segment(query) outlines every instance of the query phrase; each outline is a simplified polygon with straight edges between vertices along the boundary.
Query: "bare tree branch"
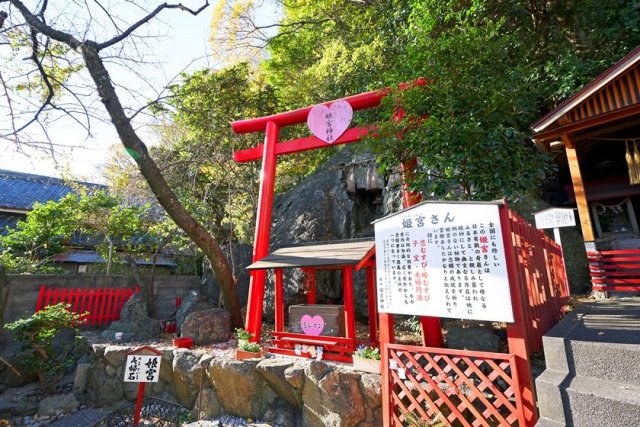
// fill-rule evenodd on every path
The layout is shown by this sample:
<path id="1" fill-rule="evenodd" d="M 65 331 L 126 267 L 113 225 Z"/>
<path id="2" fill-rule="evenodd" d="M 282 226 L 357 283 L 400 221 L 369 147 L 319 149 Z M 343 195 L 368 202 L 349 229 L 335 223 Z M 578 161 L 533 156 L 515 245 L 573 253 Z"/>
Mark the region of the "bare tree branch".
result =
<path id="1" fill-rule="evenodd" d="M 199 9 L 193 9 L 189 8 L 180 3 L 176 4 L 172 4 L 164 3 L 158 6 L 150 13 L 129 27 L 119 35 L 111 39 L 97 45 L 98 51 L 118 43 L 130 35 L 141 26 L 147 23 L 163 10 L 168 9 L 177 9 L 188 12 L 195 16 L 204 10 L 209 4 L 208 0 L 205 0 L 204 4 Z"/>

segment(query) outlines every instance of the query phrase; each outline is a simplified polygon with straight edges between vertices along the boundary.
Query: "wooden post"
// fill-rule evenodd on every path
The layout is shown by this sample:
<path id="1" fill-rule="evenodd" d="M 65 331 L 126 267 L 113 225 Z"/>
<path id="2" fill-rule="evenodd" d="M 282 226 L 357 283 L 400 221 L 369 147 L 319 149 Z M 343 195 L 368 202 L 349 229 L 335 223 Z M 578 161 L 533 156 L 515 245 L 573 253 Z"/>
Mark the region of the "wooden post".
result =
<path id="1" fill-rule="evenodd" d="M 576 147 L 569 135 L 563 132 L 561 138 L 564 144 L 571 176 L 579 217 L 583 238 L 585 242 L 590 242 L 594 240 L 594 236 L 584 184 L 581 173 L 579 161 Z"/>
<path id="2" fill-rule="evenodd" d="M 306 289 L 307 295 L 307 304 L 316 304 L 316 269 L 308 268 L 304 270 L 306 278 L 306 282 L 308 286 L 307 291 Z"/>
<path id="3" fill-rule="evenodd" d="M 422 332 L 422 337 L 423 345 L 429 347 L 442 347 L 444 346 L 440 322 L 440 318 L 428 316 L 419 316 Z M 407 208 L 420 202 L 422 198 L 419 192 L 410 191 L 408 183 L 410 182 L 417 167 L 417 159 L 413 158 L 401 164 L 402 186 L 403 207 Z"/>
<path id="4" fill-rule="evenodd" d="M 394 342 L 394 315 L 387 313 L 379 313 L 380 343 L 381 353 L 381 362 L 382 366 L 381 373 L 381 380 L 383 419 L 383 427 L 390 427 L 391 413 L 390 387 L 389 360 L 389 356 L 386 344 Z"/>
<path id="5" fill-rule="evenodd" d="M 533 427 L 537 420 L 536 403 L 533 379 L 531 373 L 529 355 L 529 344 L 527 333 L 524 300 L 526 292 L 518 275 L 511 225 L 508 208 L 506 201 L 499 209 L 505 257 L 510 290 L 514 322 L 508 325 L 507 332 L 509 351 L 515 358 L 519 389 L 516 393 L 520 395 L 522 402 L 522 412 L 518 415 L 526 427 Z"/>
<path id="6" fill-rule="evenodd" d="M 356 336 L 355 329 L 355 305 L 353 289 L 353 280 L 352 273 L 353 269 L 352 266 L 346 266 L 342 268 L 343 284 L 343 292 L 345 312 L 345 324 L 346 322 L 345 335 L 346 338 L 355 340 Z"/>
<path id="7" fill-rule="evenodd" d="M 275 271 L 275 329 L 278 333 L 284 331 L 284 300 L 283 277 L 283 269 L 278 267 Z"/>
<path id="8" fill-rule="evenodd" d="M 272 207 L 275 182 L 276 166 L 276 155 L 275 150 L 279 134 L 278 126 L 270 120 L 266 125 L 260 186 L 258 211 L 254 243 L 253 262 L 257 261 L 268 254 L 271 227 Z M 261 334 L 262 319 L 263 311 L 264 291 L 266 279 L 266 271 L 262 269 L 252 270 L 251 275 L 246 324 L 247 331 L 253 335 L 252 341 L 259 341 Z"/>
<path id="9" fill-rule="evenodd" d="M 369 329 L 369 341 L 373 343 L 378 342 L 377 333 L 377 311 L 376 302 L 377 304 L 376 295 L 376 291 L 375 272 L 374 267 L 370 266 L 365 269 L 366 275 L 367 291 L 368 301 Z"/>
<path id="10" fill-rule="evenodd" d="M 139 384 L 136 403 L 134 413 L 133 425 L 137 427 L 139 424 L 140 417 L 143 400 L 144 396 L 145 388 L 145 382 L 140 382 Z"/>

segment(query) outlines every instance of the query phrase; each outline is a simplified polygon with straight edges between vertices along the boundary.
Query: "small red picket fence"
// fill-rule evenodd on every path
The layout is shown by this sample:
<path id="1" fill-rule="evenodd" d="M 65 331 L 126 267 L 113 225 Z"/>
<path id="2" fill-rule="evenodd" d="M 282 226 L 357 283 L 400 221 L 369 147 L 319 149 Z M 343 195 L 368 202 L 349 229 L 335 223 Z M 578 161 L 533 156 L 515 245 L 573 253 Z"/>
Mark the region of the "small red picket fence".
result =
<path id="1" fill-rule="evenodd" d="M 478 426 L 488 427 L 526 425 L 522 418 L 521 401 L 518 389 L 515 359 L 515 355 L 421 347 L 393 344 L 386 344 L 388 362 L 396 367 L 389 370 L 390 392 L 390 427 L 414 425 L 414 421 L 423 422 L 427 420 L 449 426 L 473 427 Z"/>
<path id="2" fill-rule="evenodd" d="M 624 250 L 588 251 L 587 255 L 591 277 L 592 278 L 593 290 L 600 291 L 635 292 L 640 291 L 640 250 L 636 249 L 626 249 Z"/>
<path id="3" fill-rule="evenodd" d="M 126 301 L 135 293 L 139 292 L 139 288 L 51 288 L 41 285 L 39 293 L 36 308 L 36 312 L 42 310 L 48 306 L 57 304 L 63 302 L 70 305 L 70 310 L 76 313 L 88 312 L 85 321 L 84 325 L 92 326 L 97 325 L 104 325 L 119 319 L 121 310 Z"/>
<path id="4" fill-rule="evenodd" d="M 570 294 L 561 247 L 542 231 L 537 229 L 509 209 L 509 216 L 512 232 L 512 243 L 516 256 L 516 265 L 519 282 L 523 288 L 523 294 L 526 298 L 523 302 L 524 318 L 522 323 L 526 330 L 526 334 L 530 350 L 534 352 L 542 350 L 542 336 L 550 329 L 561 320 L 564 314 L 564 307 L 568 301 Z"/>

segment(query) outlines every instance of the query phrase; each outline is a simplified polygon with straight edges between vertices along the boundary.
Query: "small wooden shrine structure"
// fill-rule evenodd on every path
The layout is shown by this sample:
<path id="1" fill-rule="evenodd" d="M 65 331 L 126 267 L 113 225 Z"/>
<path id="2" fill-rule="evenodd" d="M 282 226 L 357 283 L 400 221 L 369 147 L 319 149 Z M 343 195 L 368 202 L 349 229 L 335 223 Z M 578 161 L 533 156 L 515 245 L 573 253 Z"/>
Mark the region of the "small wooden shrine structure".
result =
<path id="1" fill-rule="evenodd" d="M 561 168 L 560 178 L 567 182 L 568 203 L 577 206 L 582 234 L 584 239 L 594 291 L 640 291 L 640 232 L 637 214 L 640 210 L 640 46 L 531 126 L 535 142 L 543 152 L 551 153 Z"/>
<path id="2" fill-rule="evenodd" d="M 249 270 L 273 270 L 275 274 L 275 328 L 272 334 L 274 338 L 270 352 L 280 354 L 306 356 L 313 356 L 318 346 L 323 348 L 322 359 L 350 362 L 352 354 L 358 344 L 377 345 L 377 321 L 374 246 L 374 239 L 358 239 L 354 240 L 300 245 L 278 249 L 248 267 Z M 316 273 L 320 270 L 328 270 L 341 271 L 343 288 L 343 305 L 316 304 Z M 369 340 L 358 341 L 356 335 L 355 308 L 353 272 L 362 270 L 366 271 L 366 279 L 369 325 Z M 303 270 L 307 279 L 305 283 L 307 304 L 289 306 L 289 327 L 285 329 L 284 291 L 283 278 L 285 269 L 299 268 Z"/>

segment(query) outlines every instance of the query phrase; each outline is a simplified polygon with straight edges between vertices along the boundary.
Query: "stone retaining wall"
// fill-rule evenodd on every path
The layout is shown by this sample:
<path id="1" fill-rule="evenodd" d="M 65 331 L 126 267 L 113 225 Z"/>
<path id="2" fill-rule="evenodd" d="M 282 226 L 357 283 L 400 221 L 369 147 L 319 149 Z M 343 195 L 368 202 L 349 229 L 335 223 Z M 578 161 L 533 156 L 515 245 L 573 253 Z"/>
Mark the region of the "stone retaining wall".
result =
<path id="1" fill-rule="evenodd" d="M 147 384 L 146 395 L 177 402 L 193 410 L 195 418 L 216 418 L 222 415 L 229 415 L 263 421 L 293 427 L 301 425 L 307 427 L 335 426 L 346 427 L 370 427 L 382 425 L 381 388 L 381 375 L 356 372 L 351 365 L 298 358 L 278 357 L 240 361 L 214 357 L 204 350 L 192 350 L 172 348 L 156 348 L 163 352 L 159 382 Z M 86 399 L 88 404 L 100 407 L 107 406 L 124 399 L 135 400 L 138 384 L 123 382 L 126 356 L 133 348 L 121 345 L 94 344 L 91 365 L 86 367 L 86 395 L 78 397 Z M 77 387 L 76 393 L 82 393 L 83 387 Z"/>

